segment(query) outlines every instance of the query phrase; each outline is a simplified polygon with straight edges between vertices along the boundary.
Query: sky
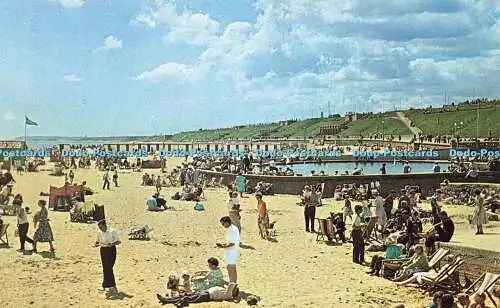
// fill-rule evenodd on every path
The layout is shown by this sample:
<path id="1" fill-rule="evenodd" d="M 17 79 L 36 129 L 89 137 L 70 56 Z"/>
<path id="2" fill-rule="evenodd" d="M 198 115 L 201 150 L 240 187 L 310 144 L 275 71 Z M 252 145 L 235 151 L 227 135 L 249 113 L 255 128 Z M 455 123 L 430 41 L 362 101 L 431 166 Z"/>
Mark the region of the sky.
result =
<path id="1" fill-rule="evenodd" d="M 500 97 L 500 0 L 369 0 L 240 0 L 236 1 L 202 0 L 18 0 L 0 2 L 0 138 L 10 138 L 24 135 L 24 114 L 40 125 L 27 127 L 29 135 L 93 136 L 147 135 L 275 121 L 290 118 L 318 117 L 320 113 L 371 112 L 442 104 L 474 97 Z"/>

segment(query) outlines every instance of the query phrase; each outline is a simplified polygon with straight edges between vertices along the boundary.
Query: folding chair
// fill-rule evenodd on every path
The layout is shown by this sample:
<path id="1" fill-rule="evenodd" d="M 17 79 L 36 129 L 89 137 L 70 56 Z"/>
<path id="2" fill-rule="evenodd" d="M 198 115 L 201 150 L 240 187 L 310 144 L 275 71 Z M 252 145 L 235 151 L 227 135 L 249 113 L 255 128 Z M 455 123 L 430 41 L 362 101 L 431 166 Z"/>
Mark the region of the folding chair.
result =
<path id="1" fill-rule="evenodd" d="M 458 280 L 458 274 L 457 270 L 465 261 L 458 256 L 454 263 L 450 266 L 448 270 L 444 271 L 439 271 L 443 274 L 438 275 L 434 278 L 426 275 L 419 276 L 420 280 L 419 283 L 422 282 L 421 285 L 426 288 L 424 292 L 431 292 L 436 289 L 442 289 L 459 292 L 461 288 L 460 282 Z"/>
<path id="2" fill-rule="evenodd" d="M 9 224 L 2 224 L 0 228 L 0 241 L 4 244 L 8 246 L 9 246 L 9 243 L 7 231 L 9 226 Z"/>
<path id="3" fill-rule="evenodd" d="M 494 307 L 497 307 L 497 304 L 490 292 L 490 290 L 496 283 L 500 278 L 500 274 L 494 274 L 487 272 L 486 272 L 479 277 L 464 293 L 471 295 L 480 294 L 485 293 L 490 299 L 494 305 Z M 476 285 L 481 281 L 482 279 L 482 281 L 481 285 L 476 289 Z"/>
<path id="4" fill-rule="evenodd" d="M 316 218 L 317 222 L 318 222 L 319 228 L 317 233 L 316 242 L 318 242 L 322 240 L 324 241 L 325 237 L 327 236 L 326 225 L 326 219 Z"/>
<path id="5" fill-rule="evenodd" d="M 364 230 L 363 235 L 366 241 L 371 242 L 369 241 L 373 240 L 380 243 L 379 239 L 377 237 L 375 229 L 376 225 L 378 221 L 378 216 L 372 216 L 369 221 L 367 225 Z"/>

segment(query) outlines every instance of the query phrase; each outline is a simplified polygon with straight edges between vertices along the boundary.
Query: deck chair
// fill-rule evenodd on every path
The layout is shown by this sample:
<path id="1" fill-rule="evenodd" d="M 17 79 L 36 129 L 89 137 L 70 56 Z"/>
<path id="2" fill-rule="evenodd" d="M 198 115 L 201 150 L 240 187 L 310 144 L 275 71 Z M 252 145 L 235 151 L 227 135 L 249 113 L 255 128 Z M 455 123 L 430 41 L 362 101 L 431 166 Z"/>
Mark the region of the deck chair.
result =
<path id="1" fill-rule="evenodd" d="M 9 243 L 7 231 L 9 226 L 9 224 L 2 224 L 0 227 L 0 241 L 4 244 L 8 246 L 9 246 Z"/>
<path id="2" fill-rule="evenodd" d="M 205 184 L 205 187 L 213 187 L 215 186 L 216 178 L 214 177 L 212 177 L 210 181 Z"/>
<path id="3" fill-rule="evenodd" d="M 129 240 L 149 240 L 149 234 L 153 229 L 151 228 L 147 225 L 144 226 L 131 229 L 131 230 L 128 235 L 129 235 Z"/>
<path id="4" fill-rule="evenodd" d="M 327 217 L 329 218 L 326 218 L 326 228 L 325 226 L 328 238 L 329 236 L 329 240 L 334 240 L 337 244 L 340 239 L 340 238 L 337 237 L 336 228 L 331 217 Z"/>
<path id="5" fill-rule="evenodd" d="M 378 221 L 378 216 L 372 216 L 369 221 L 364 230 L 363 231 L 363 236 L 367 242 L 371 242 L 372 240 L 380 243 L 379 239 L 378 239 L 376 234 L 375 227 Z"/>
<path id="6" fill-rule="evenodd" d="M 421 272 L 413 274 L 413 276 L 404 281 L 398 282 L 396 282 L 396 285 L 407 285 L 413 283 L 422 284 L 423 282 L 422 277 L 425 276 L 431 278 L 436 278 L 436 277 L 444 275 L 445 272 L 449 270 L 452 265 L 453 264 L 446 264 L 437 271 L 437 272 L 433 271 Z"/>
<path id="7" fill-rule="evenodd" d="M 319 228 L 317 233 L 316 242 L 318 242 L 322 240 L 324 241 L 326 236 L 327 236 L 326 223 L 326 219 L 316 218 L 317 222 L 318 222 Z"/>
<path id="8" fill-rule="evenodd" d="M 430 268 L 435 270 L 437 273 L 439 264 L 443 259 L 449 252 L 449 250 L 443 248 L 439 248 L 434 254 L 432 254 L 430 258 L 428 263 Z M 384 272 L 386 268 L 389 264 L 400 264 L 406 262 L 410 260 L 410 258 L 398 258 L 396 259 L 386 259 L 382 261 L 382 272 Z"/>
<path id="9" fill-rule="evenodd" d="M 494 274 L 487 272 L 486 272 L 479 277 L 464 293 L 471 295 L 480 294 L 485 293 L 490 299 L 494 305 L 494 307 L 497 307 L 497 304 L 490 292 L 490 290 L 496 283 L 500 278 L 500 274 Z M 482 282 L 480 286 L 476 290 L 476 287 L 479 283 L 482 279 Z"/>
<path id="10" fill-rule="evenodd" d="M 430 293 L 436 289 L 443 289 L 445 290 L 459 292 L 462 288 L 459 280 L 458 273 L 458 269 L 464 262 L 463 258 L 457 257 L 454 263 L 450 266 L 448 270 L 444 271 L 441 275 L 437 275 L 437 277 L 433 278 L 429 276 L 420 276 L 422 284 L 421 285 L 425 288 L 425 292 L 429 292 Z"/>

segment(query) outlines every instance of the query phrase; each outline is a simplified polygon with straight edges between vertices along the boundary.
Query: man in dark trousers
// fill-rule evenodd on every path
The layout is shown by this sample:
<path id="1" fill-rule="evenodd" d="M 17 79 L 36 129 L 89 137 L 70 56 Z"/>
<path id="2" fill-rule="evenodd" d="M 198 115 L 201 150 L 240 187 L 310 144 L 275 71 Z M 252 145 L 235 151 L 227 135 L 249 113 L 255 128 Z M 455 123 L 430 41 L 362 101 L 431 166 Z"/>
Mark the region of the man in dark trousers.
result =
<path id="1" fill-rule="evenodd" d="M 365 263 L 364 256 L 364 250 L 363 225 L 363 219 L 361 218 L 361 214 L 363 211 L 363 207 L 360 205 L 355 205 L 355 217 L 352 226 L 353 253 L 353 263 L 363 264 Z"/>
<path id="2" fill-rule="evenodd" d="M 304 207 L 304 215 L 306 232 L 312 232 L 312 233 L 316 232 L 315 229 L 314 222 L 315 224 L 315 219 L 316 207 L 318 204 L 318 198 L 317 193 L 313 190 L 311 190 L 309 186 L 306 186 L 305 189 L 303 197 Z"/>
<path id="3" fill-rule="evenodd" d="M 115 279 L 113 271 L 113 267 L 115 263 L 116 259 L 116 246 L 121 244 L 121 239 L 118 231 L 112 228 L 108 228 L 105 219 L 98 222 L 99 231 L 97 232 L 97 236 L 95 244 L 95 247 L 100 247 L 100 253 L 103 271 L 103 278 L 102 287 L 98 290 L 103 291 L 108 288 L 110 291 L 117 292 Z"/>

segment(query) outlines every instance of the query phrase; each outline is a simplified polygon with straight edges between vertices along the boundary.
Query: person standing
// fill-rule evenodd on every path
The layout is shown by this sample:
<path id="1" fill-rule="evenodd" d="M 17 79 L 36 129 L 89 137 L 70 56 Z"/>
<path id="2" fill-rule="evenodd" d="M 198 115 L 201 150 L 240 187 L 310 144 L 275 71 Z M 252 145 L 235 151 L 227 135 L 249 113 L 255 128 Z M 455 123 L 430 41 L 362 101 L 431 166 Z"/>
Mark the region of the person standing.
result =
<path id="1" fill-rule="evenodd" d="M 471 222 L 475 224 L 477 228 L 476 235 L 484 234 L 483 229 L 483 225 L 488 223 L 488 219 L 485 207 L 484 206 L 484 199 L 479 189 L 476 189 L 474 193 L 476 195 L 475 200 L 475 207 L 473 215 Z"/>
<path id="2" fill-rule="evenodd" d="M 109 289 L 112 291 L 117 292 L 115 278 L 113 270 L 114 265 L 116 260 L 117 254 L 116 246 L 121 244 L 121 238 L 119 232 L 113 228 L 109 228 L 105 220 L 98 221 L 98 229 L 95 245 L 95 247 L 100 247 L 100 254 L 103 272 L 103 280 L 102 285 L 99 289 L 99 291 L 104 291 L 105 289 Z"/>
<path id="3" fill-rule="evenodd" d="M 113 182 L 116 188 L 117 186 L 118 188 L 118 173 L 116 169 L 115 168 L 113 175 Z"/>
<path id="4" fill-rule="evenodd" d="M 385 226 L 387 222 L 387 217 L 386 212 L 384 206 L 384 201 L 377 190 L 373 190 L 373 194 L 375 197 L 375 212 L 377 217 L 378 215 L 378 222 L 377 222 L 380 227 L 381 231 L 383 234 L 385 230 Z"/>
<path id="5" fill-rule="evenodd" d="M 348 194 L 347 193 L 344 197 L 345 199 L 343 213 L 343 220 L 345 224 L 347 217 L 348 215 L 352 222 L 352 216 L 353 212 L 351 202 Z"/>
<path id="6" fill-rule="evenodd" d="M 255 196 L 257 200 L 258 220 L 258 224 L 259 232 L 260 234 L 262 239 L 267 239 L 267 231 L 269 227 L 269 219 L 267 207 L 266 203 L 264 202 L 262 198 L 262 194 L 258 192 Z"/>
<path id="7" fill-rule="evenodd" d="M 310 190 L 310 186 L 306 186 L 306 192 L 308 193 L 309 197 L 303 199 L 307 199 L 304 204 L 304 216 L 305 222 L 306 232 L 310 232 L 315 233 L 315 219 L 316 207 L 318 204 L 318 196 L 315 190 Z"/>
<path id="8" fill-rule="evenodd" d="M 103 174 L 102 178 L 103 182 L 103 188 L 102 188 L 104 191 L 107 187 L 108 191 L 110 189 L 109 172 L 109 168 L 107 168 Z"/>
<path id="9" fill-rule="evenodd" d="M 70 170 L 69 173 L 69 180 L 70 184 L 73 184 L 74 178 L 75 176 L 73 170 Z"/>
<path id="10" fill-rule="evenodd" d="M 50 246 L 50 251 L 54 252 L 55 250 L 52 243 L 54 240 L 52 231 L 50 225 L 48 221 L 48 211 L 46 207 L 46 200 L 39 200 L 38 205 L 41 209 L 34 215 L 34 227 L 36 230 L 33 237 L 33 252 L 36 254 L 37 250 L 36 246 L 38 242 L 48 242 Z"/>
<path id="11" fill-rule="evenodd" d="M 381 174 L 384 175 L 386 174 L 386 163 L 382 163 L 382 165 L 380 169 Z"/>
<path id="12" fill-rule="evenodd" d="M 243 198 L 243 193 L 245 192 L 246 178 L 243 176 L 241 171 L 239 171 L 238 174 L 235 179 L 235 183 L 234 183 L 236 191 L 239 193 L 241 198 Z"/>
<path id="13" fill-rule="evenodd" d="M 225 216 L 220 219 L 221 225 L 227 229 L 226 239 L 226 243 L 217 243 L 216 247 L 224 249 L 224 260 L 226 264 L 229 278 L 229 282 L 237 283 L 237 262 L 239 254 L 240 248 L 240 235 L 237 227 L 232 224 L 230 216 Z"/>
<path id="14" fill-rule="evenodd" d="M 405 174 L 409 174 L 410 173 L 412 169 L 410 165 L 409 165 L 407 161 L 404 165 L 403 169 L 403 173 Z"/>
<path id="15" fill-rule="evenodd" d="M 363 221 L 361 215 L 363 211 L 363 207 L 360 205 L 355 205 L 355 217 L 352 226 L 352 235 L 351 235 L 353 242 L 353 263 L 363 264 L 365 262 L 364 257 L 364 244 L 363 231 L 362 229 L 363 225 Z"/>
<path id="16" fill-rule="evenodd" d="M 159 194 L 162 188 L 162 180 L 160 176 L 161 175 L 158 175 L 155 181 L 155 186 L 158 194 Z"/>
<path id="17" fill-rule="evenodd" d="M 28 231 L 29 227 L 29 224 L 27 216 L 26 209 L 22 207 L 22 201 L 18 199 L 13 201 L 13 203 L 16 208 L 17 224 L 20 243 L 20 249 L 16 250 L 19 252 L 24 252 L 25 248 L 25 242 L 28 242 L 33 245 L 33 240 L 27 236 Z"/>
<path id="18" fill-rule="evenodd" d="M 237 198 L 239 193 L 235 192 L 229 191 L 229 197 L 227 201 L 227 206 L 229 214 L 229 216 L 231 219 L 232 224 L 236 226 L 238 229 L 241 236 L 241 225 L 240 218 L 241 220 L 240 211 L 240 206 L 239 202 Z"/>

